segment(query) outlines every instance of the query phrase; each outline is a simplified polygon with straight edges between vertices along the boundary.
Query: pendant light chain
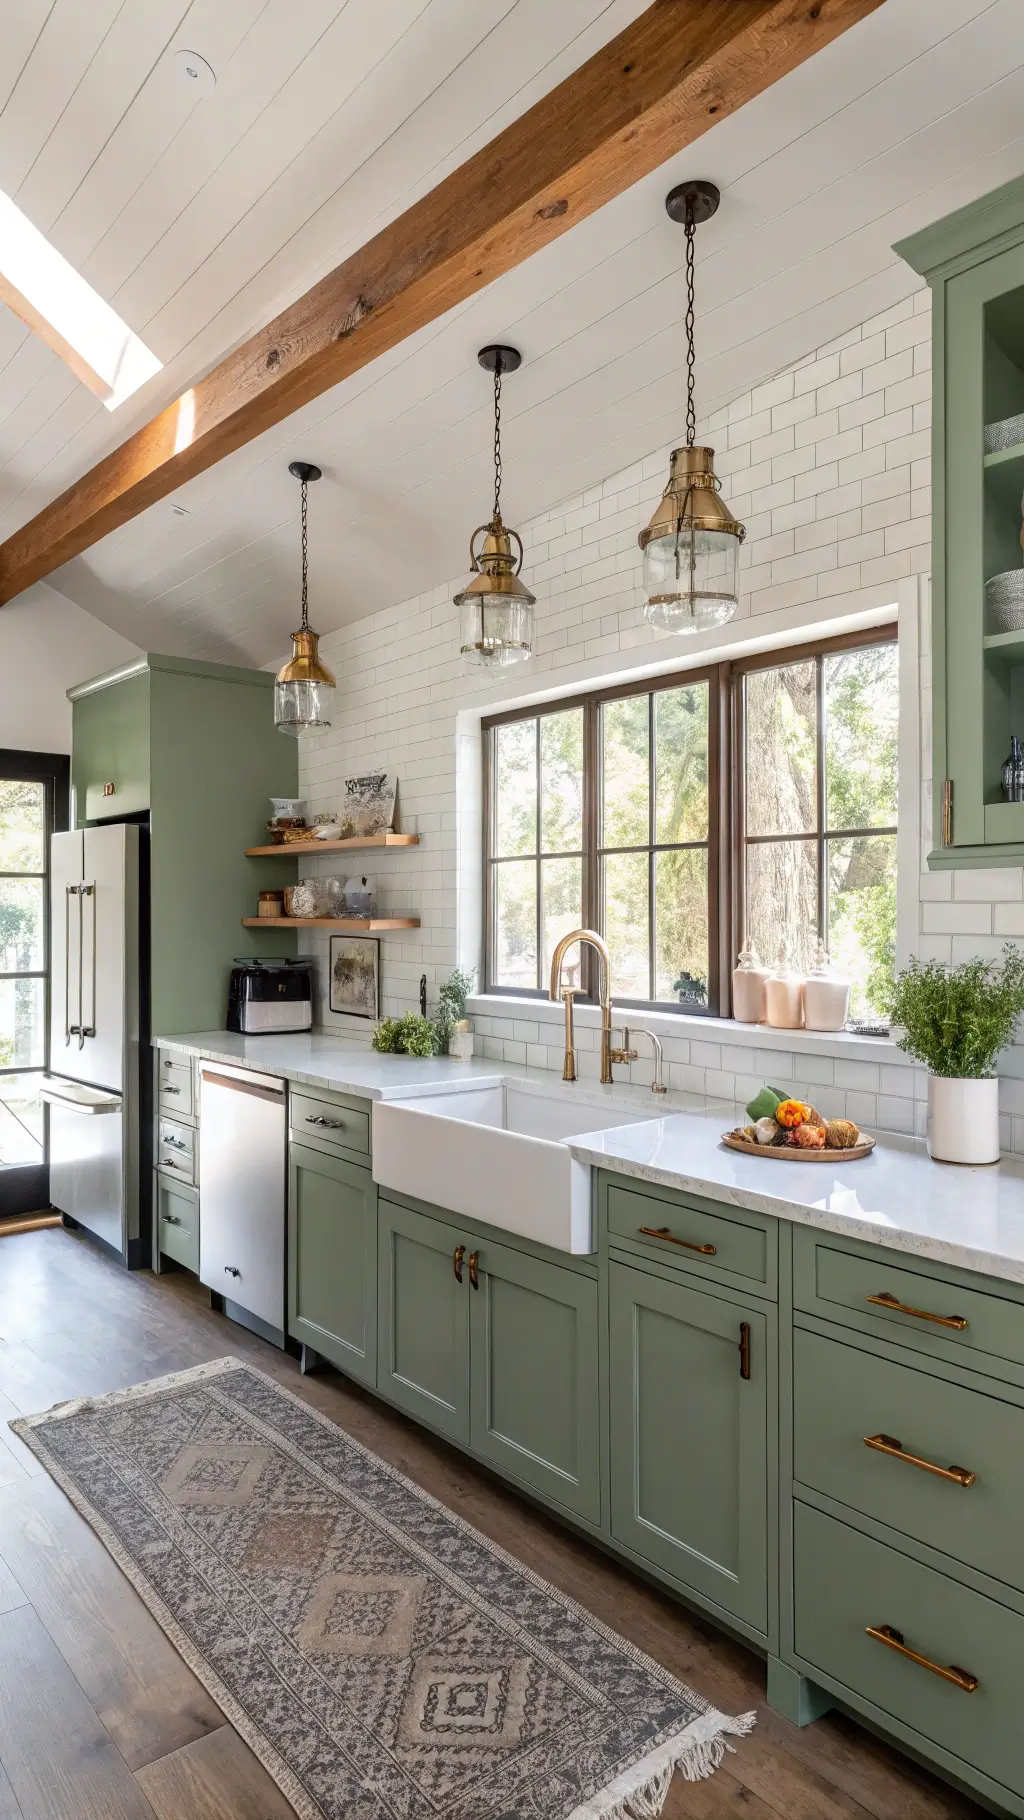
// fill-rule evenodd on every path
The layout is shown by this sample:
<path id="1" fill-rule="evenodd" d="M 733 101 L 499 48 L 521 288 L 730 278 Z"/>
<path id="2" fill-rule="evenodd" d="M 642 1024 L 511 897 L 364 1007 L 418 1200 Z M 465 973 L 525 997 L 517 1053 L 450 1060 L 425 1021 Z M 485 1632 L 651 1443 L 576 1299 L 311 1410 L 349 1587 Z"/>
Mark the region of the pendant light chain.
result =
<path id="1" fill-rule="evenodd" d="M 500 496 L 502 472 L 500 430 L 501 426 L 501 385 L 502 363 L 500 355 L 495 362 L 494 377 L 494 520 L 500 520 Z"/>
<path id="2" fill-rule="evenodd" d="M 302 574 L 301 607 L 301 628 L 303 632 L 308 631 L 308 543 L 307 520 L 307 503 L 308 483 L 304 477 L 301 482 L 301 552 Z"/>
<path id="3" fill-rule="evenodd" d="M 685 225 L 686 247 L 686 283 L 687 303 L 685 319 L 685 326 L 687 341 L 687 391 L 686 446 L 692 449 L 695 443 L 696 426 L 694 396 L 694 371 L 695 363 L 694 330 L 695 315 L 694 306 L 694 261 L 695 223 L 692 203 L 687 204 Z"/>

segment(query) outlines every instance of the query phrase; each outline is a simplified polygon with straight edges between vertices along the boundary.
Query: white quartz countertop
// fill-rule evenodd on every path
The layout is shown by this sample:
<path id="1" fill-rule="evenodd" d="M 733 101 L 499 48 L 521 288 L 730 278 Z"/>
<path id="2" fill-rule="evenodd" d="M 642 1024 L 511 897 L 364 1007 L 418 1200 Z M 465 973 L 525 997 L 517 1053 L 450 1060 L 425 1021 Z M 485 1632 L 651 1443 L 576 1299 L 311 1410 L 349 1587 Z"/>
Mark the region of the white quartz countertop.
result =
<path id="1" fill-rule="evenodd" d="M 281 1076 L 297 1084 L 390 1101 L 515 1082 L 518 1089 L 593 1107 L 635 1109 L 637 1121 L 563 1140 L 577 1160 L 633 1177 L 1024 1285 L 1024 1160 L 1006 1159 L 991 1167 L 969 1168 L 933 1163 L 921 1142 L 893 1137 L 878 1143 L 870 1156 L 844 1164 L 804 1163 L 744 1156 L 721 1145 L 721 1134 L 735 1123 L 734 1107 L 674 1091 L 654 1102 L 649 1089 L 620 1082 L 608 1088 L 587 1080 L 567 1085 L 550 1072 L 475 1059 L 466 1062 L 379 1055 L 366 1046 L 314 1034 L 253 1037 L 215 1031 L 154 1039 L 161 1048 Z"/>
<path id="2" fill-rule="evenodd" d="M 720 1137 L 728 1125 L 719 1111 L 710 1108 L 568 1139 L 568 1146 L 578 1159 L 640 1180 L 706 1196 L 714 1200 L 1024 1284 L 1024 1163 L 1012 1158 L 988 1167 L 963 1167 L 932 1162 L 922 1144 L 909 1138 L 879 1142 L 870 1156 L 844 1164 L 808 1163 L 751 1157 L 724 1147 Z"/>

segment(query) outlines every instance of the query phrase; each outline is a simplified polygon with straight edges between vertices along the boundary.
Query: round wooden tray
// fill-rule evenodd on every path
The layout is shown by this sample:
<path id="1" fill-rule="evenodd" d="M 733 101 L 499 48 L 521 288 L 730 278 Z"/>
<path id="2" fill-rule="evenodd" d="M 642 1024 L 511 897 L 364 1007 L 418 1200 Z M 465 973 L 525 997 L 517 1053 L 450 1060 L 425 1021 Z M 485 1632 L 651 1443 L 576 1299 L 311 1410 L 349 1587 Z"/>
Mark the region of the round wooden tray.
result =
<path id="1" fill-rule="evenodd" d="M 764 1145 L 737 1138 L 730 1133 L 723 1133 L 722 1142 L 728 1147 L 739 1152 L 768 1159 L 815 1163 L 848 1161 L 857 1160 L 870 1154 L 875 1146 L 875 1138 L 861 1134 L 862 1141 L 853 1147 L 842 1149 L 827 1148 L 811 1149 Z"/>

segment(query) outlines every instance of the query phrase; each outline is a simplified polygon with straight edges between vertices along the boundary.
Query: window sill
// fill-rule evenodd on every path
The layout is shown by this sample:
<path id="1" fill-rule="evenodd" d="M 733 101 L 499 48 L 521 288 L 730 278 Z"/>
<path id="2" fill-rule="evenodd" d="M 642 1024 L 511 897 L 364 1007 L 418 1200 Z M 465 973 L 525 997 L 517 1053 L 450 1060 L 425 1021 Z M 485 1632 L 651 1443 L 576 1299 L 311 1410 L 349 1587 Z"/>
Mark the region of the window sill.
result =
<path id="1" fill-rule="evenodd" d="M 874 1038 L 847 1032 L 821 1032 L 745 1024 L 726 1018 L 620 1007 L 613 1003 L 612 1016 L 614 1026 L 628 1025 L 631 1029 L 652 1031 L 660 1037 L 759 1050 L 785 1050 L 857 1060 L 870 1060 L 914 1068 L 912 1058 L 899 1048 L 892 1037 Z M 544 998 L 478 994 L 470 997 L 467 1007 L 469 1015 L 531 1023 L 558 1030 L 564 1028 L 564 1008 Z M 600 1007 L 576 1001 L 575 1024 L 584 1028 L 600 1026 Z"/>

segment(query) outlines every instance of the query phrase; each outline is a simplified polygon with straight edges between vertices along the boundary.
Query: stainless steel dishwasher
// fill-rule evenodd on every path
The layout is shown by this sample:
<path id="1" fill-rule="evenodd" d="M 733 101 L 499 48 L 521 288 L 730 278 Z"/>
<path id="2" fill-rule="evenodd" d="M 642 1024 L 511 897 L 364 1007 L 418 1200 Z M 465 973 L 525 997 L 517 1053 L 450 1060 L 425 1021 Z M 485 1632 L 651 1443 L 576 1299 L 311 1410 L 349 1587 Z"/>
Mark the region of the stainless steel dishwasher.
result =
<path id="1" fill-rule="evenodd" d="M 284 1080 L 216 1063 L 202 1063 L 200 1073 L 200 1280 L 225 1300 L 225 1313 L 283 1347 L 285 1339 L 286 1164 L 286 1092 Z"/>

